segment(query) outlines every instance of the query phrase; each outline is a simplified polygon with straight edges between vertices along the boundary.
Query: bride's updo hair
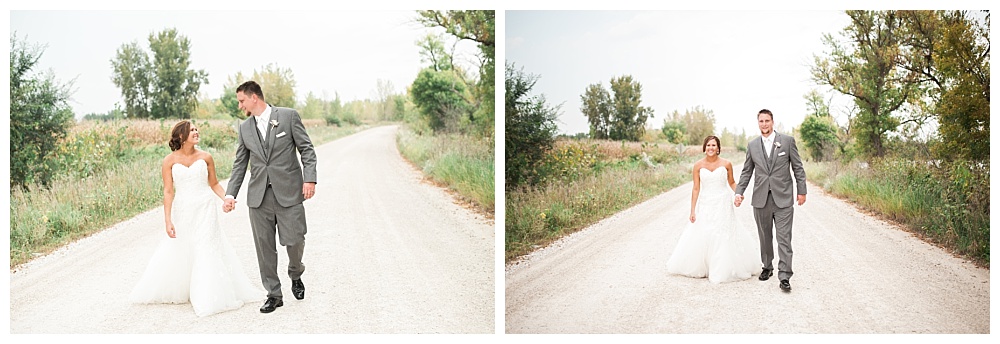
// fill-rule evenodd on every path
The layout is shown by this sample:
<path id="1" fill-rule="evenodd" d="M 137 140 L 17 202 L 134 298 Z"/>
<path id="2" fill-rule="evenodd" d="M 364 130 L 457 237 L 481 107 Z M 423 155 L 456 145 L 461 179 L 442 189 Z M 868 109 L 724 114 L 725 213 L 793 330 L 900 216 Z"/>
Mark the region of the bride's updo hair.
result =
<path id="1" fill-rule="evenodd" d="M 181 120 L 176 124 L 171 131 L 171 137 L 168 143 L 171 151 L 175 151 L 181 148 L 182 144 L 187 141 L 190 133 L 191 127 L 191 122 L 187 120 Z"/>
<path id="2" fill-rule="evenodd" d="M 706 137 L 703 143 L 703 152 L 706 152 L 707 148 L 707 143 L 712 140 L 715 140 L 717 145 L 717 149 L 719 149 L 720 153 L 722 148 L 720 139 L 716 136 L 712 135 Z"/>

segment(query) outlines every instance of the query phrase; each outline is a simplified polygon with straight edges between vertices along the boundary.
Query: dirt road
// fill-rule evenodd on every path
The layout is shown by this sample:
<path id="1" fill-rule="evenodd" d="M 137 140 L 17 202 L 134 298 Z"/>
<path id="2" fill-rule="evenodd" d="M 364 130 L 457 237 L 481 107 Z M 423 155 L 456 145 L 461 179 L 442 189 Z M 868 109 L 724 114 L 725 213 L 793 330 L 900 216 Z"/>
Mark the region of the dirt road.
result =
<path id="1" fill-rule="evenodd" d="M 806 204 L 795 208 L 793 231 L 794 269 L 791 294 L 781 292 L 776 278 L 762 282 L 755 279 L 715 285 L 705 280 L 665 274 L 666 264 L 687 221 L 692 184 L 688 183 L 600 222 L 525 257 L 523 261 L 507 265 L 505 274 L 506 294 L 506 333 L 707 333 L 711 334 L 796 333 L 990 333 L 990 273 L 927 243 L 898 228 L 856 210 L 854 206 L 822 192 L 819 187 L 811 184 Z M 756 232 L 749 200 L 736 210 L 742 228 Z"/>
<path id="2" fill-rule="evenodd" d="M 164 237 L 162 207 L 143 214 L 12 271 L 10 283 L 10 333 L 426 333 L 495 333 L 494 228 L 492 222 L 455 204 L 443 190 L 421 181 L 421 175 L 400 157 L 395 146 L 395 126 L 370 129 L 316 148 L 318 157 L 318 184 L 315 198 L 305 202 L 309 230 L 306 238 L 304 282 L 308 291 L 304 301 L 287 297 L 284 306 L 267 315 L 257 310 L 264 301 L 249 303 L 236 310 L 199 318 L 189 305 L 132 305 L 126 298 L 144 269 L 152 251 Z M 247 276 L 256 284 L 259 280 L 244 192 L 240 193 L 237 210 L 223 216 L 224 232 L 239 255 Z M 281 267 L 288 264 L 284 250 L 279 247 L 279 276 L 286 296 L 290 295 L 290 282 Z"/>

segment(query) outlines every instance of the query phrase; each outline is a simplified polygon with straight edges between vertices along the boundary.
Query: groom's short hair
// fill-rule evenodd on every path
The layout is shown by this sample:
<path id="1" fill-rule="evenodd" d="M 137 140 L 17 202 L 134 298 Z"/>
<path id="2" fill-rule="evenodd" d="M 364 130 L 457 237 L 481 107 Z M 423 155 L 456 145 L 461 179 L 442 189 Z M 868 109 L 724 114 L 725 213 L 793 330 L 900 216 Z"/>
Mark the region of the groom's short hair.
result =
<path id="1" fill-rule="evenodd" d="M 257 96 L 260 100 L 264 100 L 264 97 L 262 89 L 260 85 L 254 81 L 250 80 L 243 83 L 237 87 L 236 92 L 238 93 L 242 92 L 246 95 L 253 94 Z"/>
<path id="2" fill-rule="evenodd" d="M 765 109 L 760 110 L 757 115 L 758 115 L 758 118 L 760 114 L 766 114 L 770 116 L 773 122 L 773 115 L 771 111 L 765 108 Z"/>

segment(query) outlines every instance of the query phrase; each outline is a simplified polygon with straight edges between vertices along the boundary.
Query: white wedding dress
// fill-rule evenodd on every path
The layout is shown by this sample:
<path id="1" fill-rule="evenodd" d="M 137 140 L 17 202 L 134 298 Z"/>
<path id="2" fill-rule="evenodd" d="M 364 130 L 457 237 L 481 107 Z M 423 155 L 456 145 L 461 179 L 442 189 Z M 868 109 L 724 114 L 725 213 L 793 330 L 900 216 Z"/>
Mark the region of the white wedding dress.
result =
<path id="1" fill-rule="evenodd" d="M 175 192 L 172 208 L 171 219 L 175 227 L 175 238 L 170 238 L 161 232 L 164 238 L 150 259 L 148 266 L 129 296 L 129 300 L 134 303 L 190 303 L 199 317 L 239 308 L 246 302 L 261 300 L 266 294 L 263 289 L 250 283 L 234 251 L 220 230 L 219 215 L 222 203 L 208 184 L 207 162 L 199 159 L 189 167 L 177 163 L 171 167 Z"/>
<path id="2" fill-rule="evenodd" d="M 699 170 L 701 184 L 695 211 L 696 219 L 694 223 L 688 222 L 667 264 L 667 269 L 669 273 L 698 278 L 707 277 L 711 283 L 720 283 L 744 280 L 758 274 L 761 266 L 758 241 L 748 229 L 738 227 L 733 200 L 734 193 L 728 184 L 728 175 L 726 167 L 720 167 L 713 171 L 703 168 Z"/>

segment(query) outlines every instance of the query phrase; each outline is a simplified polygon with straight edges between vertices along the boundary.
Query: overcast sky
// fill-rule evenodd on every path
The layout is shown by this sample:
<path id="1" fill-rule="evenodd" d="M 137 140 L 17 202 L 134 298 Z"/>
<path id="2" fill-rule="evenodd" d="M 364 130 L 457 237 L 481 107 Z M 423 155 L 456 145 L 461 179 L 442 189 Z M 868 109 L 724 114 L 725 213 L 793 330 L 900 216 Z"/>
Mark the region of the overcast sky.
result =
<path id="1" fill-rule="evenodd" d="M 443 29 L 428 29 L 414 22 L 415 11 L 398 10 L 394 11 L 268 11 L 252 12 L 230 11 L 10 11 L 10 31 L 29 42 L 46 45 L 46 49 L 38 64 L 39 70 L 51 70 L 59 81 L 75 80 L 73 98 L 70 104 L 79 118 L 88 113 L 106 113 L 121 101 L 120 91 L 112 82 L 111 60 L 119 47 L 135 40 L 148 52 L 148 34 L 174 27 L 191 41 L 191 67 L 208 72 L 209 84 L 201 86 L 201 93 L 218 99 L 228 78 L 240 71 L 248 77 L 270 63 L 293 70 L 298 101 L 303 100 L 308 92 L 333 100 L 336 91 L 343 101 L 374 98 L 377 79 L 390 80 L 397 93 L 403 93 L 422 67 L 416 41 L 428 33 L 443 33 Z M 475 46 L 468 40 L 459 45 L 460 54 L 468 64 L 474 63 Z M 246 50 L 255 40 L 266 43 L 255 50 Z"/>
<path id="2" fill-rule="evenodd" d="M 570 134 L 589 131 L 586 119 L 580 110 L 580 96 L 589 84 L 600 83 L 610 92 L 610 78 L 629 74 L 642 85 L 642 104 L 655 110 L 646 126 L 661 127 L 664 119 L 675 110 L 680 112 L 700 106 L 715 113 L 717 132 L 724 127 L 745 129 L 748 135 L 757 134 L 756 113 L 764 107 L 774 112 L 776 123 L 789 131 L 804 119 L 806 108 L 803 96 L 814 88 L 823 92 L 829 89 L 815 85 L 810 79 L 809 67 L 814 55 L 829 50 L 822 43 L 823 33 L 837 33 L 849 23 L 849 18 L 841 11 L 507 11 L 506 16 L 506 59 L 525 71 L 540 77 L 533 90 L 534 94 L 544 94 L 550 104 L 561 104 L 560 132 Z M 834 97 L 835 106 L 848 104 L 842 97 Z"/>

